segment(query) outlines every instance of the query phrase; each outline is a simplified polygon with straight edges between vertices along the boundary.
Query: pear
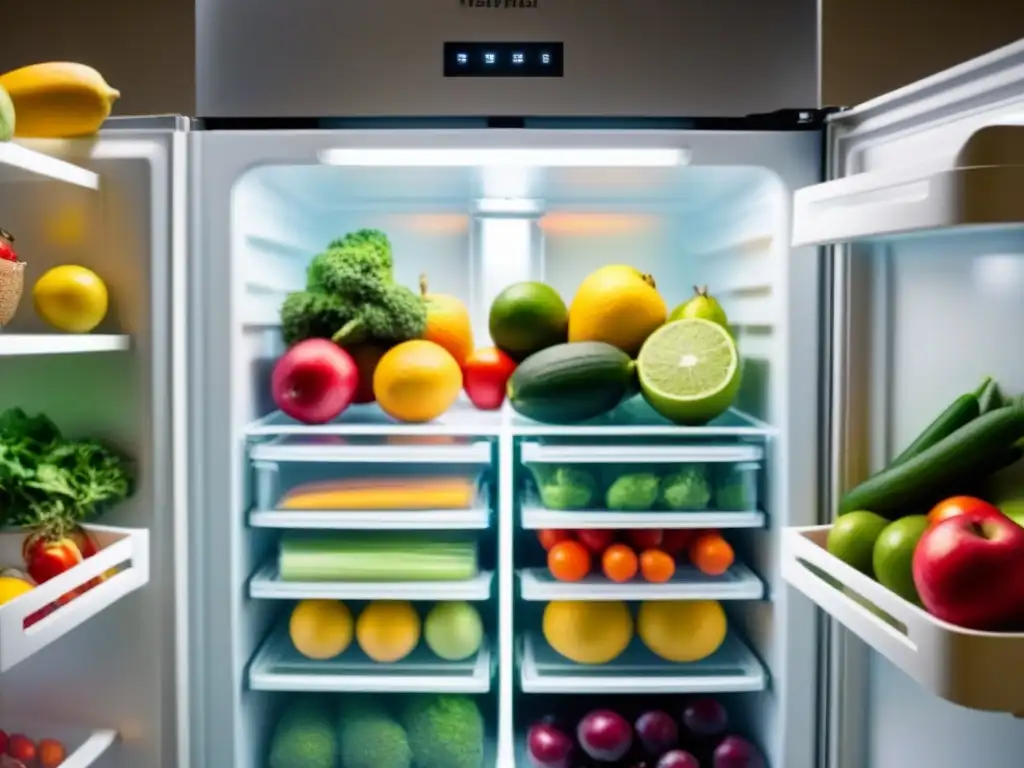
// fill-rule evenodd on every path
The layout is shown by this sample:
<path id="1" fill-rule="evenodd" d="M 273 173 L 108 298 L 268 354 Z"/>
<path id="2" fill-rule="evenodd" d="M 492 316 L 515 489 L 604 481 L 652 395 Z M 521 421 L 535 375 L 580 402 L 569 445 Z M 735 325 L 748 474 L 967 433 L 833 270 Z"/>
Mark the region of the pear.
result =
<path id="1" fill-rule="evenodd" d="M 730 331 L 727 316 L 717 299 L 709 294 L 707 286 L 694 286 L 695 295 L 690 299 L 674 309 L 668 318 L 669 322 L 684 319 L 703 319 L 717 324 Z"/>

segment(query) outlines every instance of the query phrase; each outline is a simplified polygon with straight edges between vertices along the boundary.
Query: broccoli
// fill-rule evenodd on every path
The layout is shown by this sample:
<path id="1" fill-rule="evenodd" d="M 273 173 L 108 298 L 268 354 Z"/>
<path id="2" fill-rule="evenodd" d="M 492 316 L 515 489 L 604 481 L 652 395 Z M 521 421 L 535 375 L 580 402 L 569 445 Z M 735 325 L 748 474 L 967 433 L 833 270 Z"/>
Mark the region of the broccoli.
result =
<path id="1" fill-rule="evenodd" d="M 653 473 L 640 472 L 621 475 L 611 483 L 606 492 L 606 505 L 609 510 L 632 511 L 646 511 L 651 509 L 657 500 L 659 483 L 657 476 Z"/>
<path id="2" fill-rule="evenodd" d="M 336 756 L 338 745 L 331 711 L 313 699 L 302 699 L 291 704 L 281 717 L 273 733 L 268 761 L 269 768 L 337 768 Z"/>
<path id="3" fill-rule="evenodd" d="M 558 510 L 584 509 L 591 504 L 597 491 L 595 478 L 587 471 L 570 467 L 551 467 L 545 466 L 543 470 L 535 468 L 535 476 L 543 505 L 549 509 Z"/>
<path id="4" fill-rule="evenodd" d="M 391 282 L 393 278 L 393 260 L 390 244 L 382 233 L 377 233 L 383 242 L 375 242 L 357 238 L 358 232 L 333 241 L 328 245 L 326 250 L 314 256 L 307 268 L 307 282 L 306 289 L 315 292 L 337 293 L 344 289 L 343 276 L 356 275 L 374 278 L 381 282 Z M 360 230 L 360 232 L 375 232 L 372 230 Z"/>
<path id="5" fill-rule="evenodd" d="M 753 507 L 754 500 L 750 491 L 751 471 L 756 470 L 756 465 L 725 465 L 716 473 L 714 498 L 716 508 L 725 511 L 747 511 Z"/>
<path id="6" fill-rule="evenodd" d="M 365 703 L 357 708 L 353 707 L 340 715 L 338 727 L 342 768 L 412 768 L 412 755 L 405 730 L 381 707 L 373 703 Z"/>
<path id="7" fill-rule="evenodd" d="M 677 471 L 664 476 L 661 483 L 660 502 L 665 508 L 676 511 L 693 511 L 706 509 L 711 498 L 711 488 L 706 467 L 700 464 L 684 465 Z"/>
<path id="8" fill-rule="evenodd" d="M 417 768 L 482 768 L 484 757 L 484 746 L 485 730 L 483 718 L 477 705 L 470 697 L 452 695 L 428 695 L 412 699 L 406 707 L 402 717 Z"/>
<path id="9" fill-rule="evenodd" d="M 280 310 L 283 339 L 288 346 L 309 338 L 330 338 L 351 319 L 351 310 L 343 301 L 331 295 L 306 291 L 288 294 Z"/>

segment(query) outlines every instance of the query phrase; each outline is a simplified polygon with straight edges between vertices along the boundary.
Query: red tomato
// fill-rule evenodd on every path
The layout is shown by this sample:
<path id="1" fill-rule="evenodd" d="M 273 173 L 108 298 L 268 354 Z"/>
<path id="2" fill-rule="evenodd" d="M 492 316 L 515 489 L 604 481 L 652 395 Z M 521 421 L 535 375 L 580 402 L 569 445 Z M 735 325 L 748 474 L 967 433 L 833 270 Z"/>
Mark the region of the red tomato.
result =
<path id="1" fill-rule="evenodd" d="M 67 754 L 66 750 L 62 743 L 53 739 L 44 739 L 39 742 L 38 748 L 40 768 L 57 768 L 66 760 Z"/>
<path id="2" fill-rule="evenodd" d="M 933 526 L 944 520 L 967 513 L 979 513 L 989 515 L 1002 515 L 999 509 L 985 501 L 974 497 L 966 496 L 958 496 L 948 498 L 937 504 L 928 514 L 929 525 Z"/>
<path id="3" fill-rule="evenodd" d="M 54 540 L 40 538 L 30 543 L 26 542 L 22 552 L 26 555 L 26 565 L 29 574 L 38 584 L 42 584 L 79 564 L 83 559 L 82 554 L 75 542 L 69 538 Z"/>
<path id="4" fill-rule="evenodd" d="M 69 532 L 67 538 L 71 539 L 77 546 L 83 558 L 88 558 L 96 554 L 99 550 L 99 546 L 94 536 L 83 528 L 76 526 L 73 530 Z"/>
<path id="5" fill-rule="evenodd" d="M 573 537 L 571 532 L 563 530 L 545 529 L 538 531 L 538 539 L 541 545 L 546 551 L 550 551 L 555 545 L 563 541 L 571 541 Z"/>
<path id="6" fill-rule="evenodd" d="M 677 557 L 687 550 L 690 544 L 698 535 L 699 531 L 692 529 L 672 529 L 664 531 L 663 538 L 659 548 L 674 557 Z"/>
<path id="7" fill-rule="evenodd" d="M 4 229 L 0 228 L 0 259 L 17 263 L 19 260 L 13 247 L 14 241 L 14 236 Z"/>
<path id="8" fill-rule="evenodd" d="M 594 555 L 600 555 L 615 542 L 615 534 L 612 530 L 595 529 L 593 530 L 580 530 L 575 533 L 580 542 Z"/>
<path id="9" fill-rule="evenodd" d="M 31 764 L 37 759 L 37 748 L 33 741 L 23 734 L 12 734 L 9 739 L 7 749 L 7 754 L 11 757 L 18 759 L 27 764 Z"/>
<path id="10" fill-rule="evenodd" d="M 467 357 L 463 367 L 464 390 L 471 401 L 479 410 L 495 410 L 500 408 L 505 398 L 507 382 L 515 369 L 516 363 L 505 353 L 493 346 L 476 350 Z"/>
<path id="11" fill-rule="evenodd" d="M 660 529 L 636 529 L 627 532 L 626 537 L 629 543 L 639 551 L 661 547 L 664 537 L 664 531 Z"/>

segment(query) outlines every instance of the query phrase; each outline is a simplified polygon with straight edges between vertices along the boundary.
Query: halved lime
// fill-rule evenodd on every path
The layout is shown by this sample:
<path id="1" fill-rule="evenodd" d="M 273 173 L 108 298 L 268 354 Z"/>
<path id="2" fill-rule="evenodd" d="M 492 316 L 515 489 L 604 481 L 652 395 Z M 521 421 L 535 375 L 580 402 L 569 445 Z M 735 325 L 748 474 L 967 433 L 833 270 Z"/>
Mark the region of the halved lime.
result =
<path id="1" fill-rule="evenodd" d="M 645 399 L 657 412 L 674 423 L 686 425 L 703 425 L 725 412 L 733 403 L 740 386 L 739 356 L 735 343 L 727 331 L 715 323 L 703 319 L 691 318 L 671 322 L 657 329 L 645 342 L 636 361 L 641 389 Z"/>

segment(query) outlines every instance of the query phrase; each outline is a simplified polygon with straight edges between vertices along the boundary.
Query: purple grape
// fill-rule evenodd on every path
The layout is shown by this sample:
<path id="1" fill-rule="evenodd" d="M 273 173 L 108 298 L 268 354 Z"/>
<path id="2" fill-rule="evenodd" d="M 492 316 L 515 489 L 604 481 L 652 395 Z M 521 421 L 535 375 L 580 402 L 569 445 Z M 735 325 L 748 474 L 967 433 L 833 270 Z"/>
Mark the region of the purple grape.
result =
<path id="1" fill-rule="evenodd" d="M 577 726 L 577 740 L 585 753 L 597 761 L 614 762 L 623 758 L 631 748 L 633 735 L 631 725 L 618 714 L 609 710 L 596 710 L 586 715 Z"/>
<path id="2" fill-rule="evenodd" d="M 759 750 L 747 740 L 737 736 L 727 736 L 714 751 L 713 768 L 765 768 L 765 762 Z"/>
<path id="3" fill-rule="evenodd" d="M 644 750 L 647 754 L 653 757 L 672 749 L 678 745 L 678 729 L 672 717 L 663 711 L 655 710 L 643 713 L 635 724 L 635 731 L 641 742 Z"/>
<path id="4" fill-rule="evenodd" d="M 700 768 L 699 760 L 690 753 L 682 750 L 673 750 L 664 754 L 656 765 L 656 768 Z"/>
<path id="5" fill-rule="evenodd" d="M 723 734 L 728 724 L 728 716 L 723 704 L 712 698 L 702 698 L 691 702 L 683 711 L 682 720 L 684 727 L 693 735 L 699 737 L 708 737 Z"/>

